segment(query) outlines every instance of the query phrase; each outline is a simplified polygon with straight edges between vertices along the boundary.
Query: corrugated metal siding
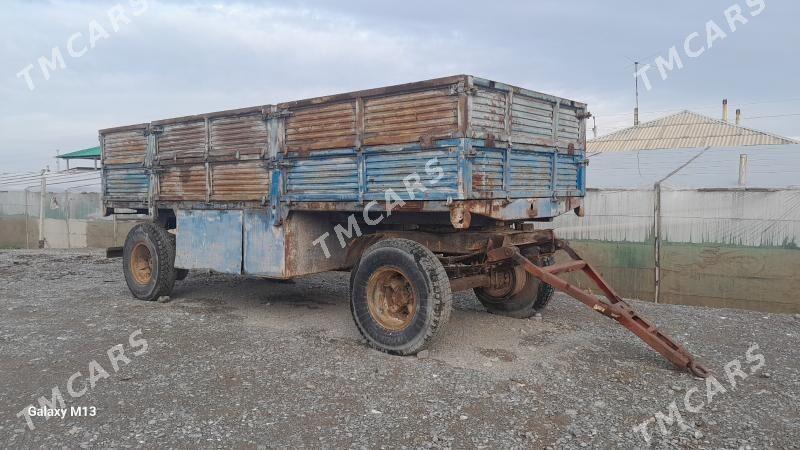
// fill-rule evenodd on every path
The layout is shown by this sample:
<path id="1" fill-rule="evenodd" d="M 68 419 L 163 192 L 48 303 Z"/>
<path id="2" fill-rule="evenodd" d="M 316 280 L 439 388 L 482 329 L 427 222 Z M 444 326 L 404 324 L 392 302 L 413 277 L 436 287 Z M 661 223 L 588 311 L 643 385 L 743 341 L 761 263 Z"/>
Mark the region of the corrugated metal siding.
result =
<path id="1" fill-rule="evenodd" d="M 504 151 L 497 149 L 480 149 L 476 151 L 476 155 L 472 160 L 472 189 L 477 192 L 488 191 L 498 191 L 503 189 L 504 169 Z"/>
<path id="2" fill-rule="evenodd" d="M 644 242 L 652 239 L 654 226 L 654 194 L 652 190 L 589 190 L 584 198 L 585 217 L 581 218 L 573 214 L 566 214 L 555 218 L 553 224 L 547 224 L 547 228 L 554 228 L 558 236 L 565 239 L 593 240 L 619 242 Z"/>
<path id="3" fill-rule="evenodd" d="M 537 192 L 537 195 L 545 195 L 552 190 L 552 152 L 511 151 L 510 156 L 510 191 L 514 191 Z"/>
<path id="4" fill-rule="evenodd" d="M 145 125 L 138 128 L 101 134 L 101 144 L 103 164 L 103 195 L 105 199 L 120 202 L 146 204 L 150 185 L 149 172 L 143 167 L 148 147 L 147 126 Z"/>
<path id="5" fill-rule="evenodd" d="M 105 191 L 104 195 L 107 199 L 115 201 L 134 202 L 146 202 L 148 194 L 150 177 L 146 169 L 142 168 L 115 168 L 107 167 L 105 170 Z"/>
<path id="6" fill-rule="evenodd" d="M 147 146 L 147 137 L 145 129 L 126 131 L 104 134 L 102 148 L 104 165 L 131 164 L 143 164 L 145 157 Z"/>
<path id="7" fill-rule="evenodd" d="M 252 115 L 214 118 L 210 120 L 211 134 L 209 156 L 214 159 L 226 160 L 241 159 L 258 159 L 265 153 L 268 141 L 267 125 L 261 114 L 250 114 Z"/>
<path id="8" fill-rule="evenodd" d="M 157 147 L 156 154 L 157 161 L 161 164 L 181 163 L 190 160 L 202 161 L 205 156 L 207 133 L 205 121 L 201 120 L 197 121 L 183 122 L 163 126 L 163 131 L 157 134 L 156 143 Z"/>
<path id="9" fill-rule="evenodd" d="M 731 245 L 763 247 L 767 246 L 780 247 L 787 246 L 796 248 L 800 234 L 800 196 L 800 190 L 785 190 L 769 192 L 747 191 L 730 191 L 662 190 L 662 238 L 668 242 L 691 243 L 714 243 Z"/>
<path id="10" fill-rule="evenodd" d="M 355 154 L 351 151 L 340 151 L 329 155 L 306 158 L 292 159 L 286 177 L 286 193 L 291 194 L 301 194 L 343 196 L 357 197 L 359 191 L 357 163 Z"/>
<path id="11" fill-rule="evenodd" d="M 535 143 L 541 139 L 552 139 L 553 135 L 553 112 L 554 108 L 553 104 L 527 96 L 520 94 L 514 96 L 512 104 L 512 118 L 511 123 L 512 139 L 514 142 L 529 143 Z"/>
<path id="12" fill-rule="evenodd" d="M 242 162 L 218 163 L 211 165 L 210 183 L 211 187 L 211 200 L 224 201 L 250 201 L 263 200 L 268 196 L 271 179 L 271 172 L 264 161 L 244 161 Z"/>
<path id="13" fill-rule="evenodd" d="M 580 131 L 580 121 L 577 117 L 577 109 L 564 105 L 559 106 L 558 135 L 559 140 L 570 142 L 578 142 L 582 137 Z"/>
<path id="14" fill-rule="evenodd" d="M 443 88 L 372 98 L 364 99 L 364 114 L 365 118 L 364 145 L 379 145 L 418 142 L 423 135 L 440 138 L 449 137 L 458 131 L 458 96 L 451 94 L 450 88 Z"/>
<path id="15" fill-rule="evenodd" d="M 505 92 L 479 88 L 473 97 L 472 102 L 473 107 L 471 118 L 471 125 L 476 131 L 490 133 L 498 137 L 506 134 L 506 125 L 505 120 L 507 104 L 507 97 Z"/>
<path id="16" fill-rule="evenodd" d="M 365 155 L 367 192 L 383 195 L 385 191 L 391 189 L 403 199 L 410 199 L 404 180 L 412 174 L 419 176 L 419 183 L 425 188 L 426 192 L 416 191 L 414 195 L 417 200 L 429 197 L 433 194 L 456 194 L 458 187 L 458 162 L 456 153 L 447 148 L 427 150 L 416 150 L 400 152 L 376 152 Z M 409 183 L 414 183 L 417 177 L 409 178 Z M 435 169 L 439 167 L 442 171 L 441 176 Z"/>
<path id="17" fill-rule="evenodd" d="M 355 116 L 355 100 L 337 103 L 316 105 L 309 107 L 292 110 L 286 121 L 286 141 L 287 151 L 294 151 L 303 152 L 311 150 L 343 148 L 354 146 L 356 133 Z"/>
<path id="18" fill-rule="evenodd" d="M 159 199 L 179 201 L 184 200 L 206 200 L 207 187 L 206 170 L 204 165 L 176 165 L 165 168 L 159 175 Z"/>
<path id="19" fill-rule="evenodd" d="M 580 195 L 579 173 L 580 165 L 578 161 L 583 158 L 569 155 L 558 154 L 557 157 L 556 180 L 556 187 L 557 195 L 566 196 L 576 196 Z"/>

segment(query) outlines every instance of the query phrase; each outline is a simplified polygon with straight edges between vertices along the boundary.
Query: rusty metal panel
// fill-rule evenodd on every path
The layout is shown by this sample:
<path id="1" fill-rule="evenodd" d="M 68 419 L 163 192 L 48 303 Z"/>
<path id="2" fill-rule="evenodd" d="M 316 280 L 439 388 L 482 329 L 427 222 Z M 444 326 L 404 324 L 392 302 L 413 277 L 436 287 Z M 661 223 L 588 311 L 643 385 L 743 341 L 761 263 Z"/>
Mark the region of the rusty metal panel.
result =
<path id="1" fill-rule="evenodd" d="M 169 164 L 184 163 L 188 161 L 194 161 L 199 162 L 204 160 L 206 151 L 207 135 L 206 120 L 201 119 L 163 125 L 161 132 L 157 134 L 156 145 L 156 159 L 160 165 Z"/>
<path id="2" fill-rule="evenodd" d="M 241 273 L 242 255 L 243 211 L 225 211 L 179 210 L 176 215 L 177 225 L 175 267 L 186 269 L 205 269 L 212 270 L 222 273 L 237 274 Z"/>
<path id="3" fill-rule="evenodd" d="M 316 105 L 290 110 L 291 114 L 286 120 L 285 130 L 286 136 L 286 151 L 306 152 L 310 150 L 331 149 L 355 146 L 356 135 L 356 100 Z"/>
<path id="4" fill-rule="evenodd" d="M 553 161 L 553 152 L 516 151 L 511 151 L 509 155 L 510 176 L 509 191 L 520 191 L 535 192 L 537 196 L 551 192 L 553 187 L 552 181 Z"/>
<path id="5" fill-rule="evenodd" d="M 558 196 L 582 196 L 581 175 L 583 157 L 570 155 L 556 154 L 556 161 L 557 166 L 556 170 L 555 189 Z"/>
<path id="6" fill-rule="evenodd" d="M 515 142 L 536 144 L 544 140 L 548 140 L 552 141 L 553 133 L 554 104 L 547 101 L 538 99 L 522 94 L 515 94 L 511 109 L 511 126 L 512 140 Z"/>
<path id="7" fill-rule="evenodd" d="M 211 191 L 210 196 L 211 200 L 224 201 L 236 201 L 263 200 L 268 196 L 271 178 L 271 170 L 267 168 L 266 162 L 258 160 L 259 161 L 248 161 L 224 163 L 216 163 L 211 165 L 210 184 Z"/>
<path id="8" fill-rule="evenodd" d="M 179 201 L 186 200 L 206 200 L 207 188 L 207 177 L 205 165 L 177 165 L 164 168 L 159 174 L 158 183 L 158 199 Z"/>
<path id="9" fill-rule="evenodd" d="M 559 141 L 563 141 L 567 145 L 571 143 L 576 144 L 582 140 L 580 124 L 581 120 L 577 118 L 578 112 L 577 108 L 566 105 L 559 105 L 558 136 Z"/>
<path id="10" fill-rule="evenodd" d="M 262 157 L 266 151 L 269 137 L 266 122 L 261 113 L 238 116 L 220 117 L 210 119 L 210 135 L 209 158 L 217 160 L 236 160 L 257 159 Z"/>
<path id="11" fill-rule="evenodd" d="M 265 210 L 245 210 L 244 216 L 243 263 L 244 273 L 250 275 L 279 278 L 287 278 L 286 267 L 286 236 L 287 226 L 274 226 L 270 209 Z"/>
<path id="12" fill-rule="evenodd" d="M 118 168 L 106 167 L 104 170 L 105 183 L 103 196 L 105 201 L 118 202 L 132 202 L 146 204 L 149 190 L 150 181 L 150 176 L 146 169 L 134 167 L 124 167 Z"/>
<path id="13" fill-rule="evenodd" d="M 473 191 L 481 192 L 486 191 L 499 191 L 504 189 L 504 151 L 500 149 L 485 148 L 487 149 L 476 149 L 476 155 L 472 160 L 472 187 Z"/>
<path id="14" fill-rule="evenodd" d="M 102 133 L 100 133 L 103 141 L 102 148 L 102 156 L 104 165 L 136 164 L 143 165 L 147 148 L 147 125 L 139 129 Z"/>
<path id="15" fill-rule="evenodd" d="M 506 92 L 484 88 L 477 88 L 472 100 L 473 111 L 470 118 L 473 130 L 479 133 L 484 133 L 483 138 L 489 133 L 498 138 L 507 139 L 506 134 L 507 96 Z"/>
<path id="16" fill-rule="evenodd" d="M 359 191 L 359 181 L 357 157 L 353 150 L 340 150 L 336 151 L 318 152 L 312 157 L 290 159 L 290 166 L 287 171 L 286 193 L 291 196 L 297 195 L 307 199 L 317 196 L 325 196 L 336 199 L 347 198 L 357 198 Z"/>
<path id="17" fill-rule="evenodd" d="M 366 194 L 377 194 L 376 198 L 381 199 L 385 198 L 384 192 L 391 190 L 404 200 L 415 200 L 438 199 L 458 196 L 458 178 L 459 174 L 458 153 L 450 148 L 444 148 L 392 151 L 370 151 L 365 154 L 366 180 Z M 415 183 L 419 185 L 422 189 L 414 188 Z"/>
<path id="18" fill-rule="evenodd" d="M 364 99 L 364 117 L 365 123 L 363 144 L 368 145 L 378 145 L 408 143 L 453 137 L 458 134 L 458 95 L 451 86 L 414 92 Z"/>

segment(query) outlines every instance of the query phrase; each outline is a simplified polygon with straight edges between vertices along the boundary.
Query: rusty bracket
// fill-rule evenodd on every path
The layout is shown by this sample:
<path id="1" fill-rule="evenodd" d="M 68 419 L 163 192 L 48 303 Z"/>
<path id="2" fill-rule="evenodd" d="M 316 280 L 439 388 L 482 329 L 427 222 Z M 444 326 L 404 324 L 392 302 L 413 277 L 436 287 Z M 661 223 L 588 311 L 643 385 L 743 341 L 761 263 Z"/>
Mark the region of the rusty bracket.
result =
<path id="1" fill-rule="evenodd" d="M 508 246 L 492 249 L 487 252 L 487 261 L 498 261 L 510 259 L 518 263 L 531 275 L 558 290 L 567 294 L 580 301 L 595 311 L 618 322 L 636 335 L 648 345 L 678 367 L 686 370 L 698 377 L 704 378 L 711 374 L 709 370 L 697 362 L 689 352 L 671 338 L 661 331 L 650 321 L 638 313 L 616 293 L 593 267 L 581 258 L 565 241 L 556 240 L 557 249 L 563 250 L 571 257 L 572 261 L 545 267 L 537 266 L 521 254 L 516 246 Z M 579 270 L 583 271 L 605 296 L 605 300 L 573 285 L 556 275 Z"/>

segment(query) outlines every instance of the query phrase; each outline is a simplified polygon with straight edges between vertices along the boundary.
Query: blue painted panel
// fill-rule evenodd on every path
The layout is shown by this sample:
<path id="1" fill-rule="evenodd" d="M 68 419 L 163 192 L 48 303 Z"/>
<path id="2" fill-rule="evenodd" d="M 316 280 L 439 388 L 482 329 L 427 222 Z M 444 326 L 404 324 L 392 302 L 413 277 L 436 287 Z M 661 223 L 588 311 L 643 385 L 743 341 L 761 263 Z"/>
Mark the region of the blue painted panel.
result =
<path id="1" fill-rule="evenodd" d="M 348 196 L 357 199 L 359 190 L 358 181 L 359 183 L 357 160 L 354 150 L 345 151 L 331 152 L 315 152 L 314 156 L 293 158 L 288 158 L 289 166 L 286 172 L 286 192 L 289 196 L 310 194 Z"/>
<path id="2" fill-rule="evenodd" d="M 146 202 L 149 190 L 150 179 L 147 169 L 141 167 L 141 164 L 136 166 L 120 168 L 109 166 L 104 169 L 105 185 L 104 199 L 114 201 L 127 201 Z"/>
<path id="3" fill-rule="evenodd" d="M 523 150 L 511 149 L 509 155 L 509 169 L 510 173 L 508 190 L 514 193 L 523 194 L 532 197 L 546 197 L 551 195 L 552 187 L 553 150 L 544 148 L 541 150 Z"/>
<path id="4" fill-rule="evenodd" d="M 243 215 L 242 211 L 188 210 L 178 210 L 177 217 L 176 256 L 175 267 L 189 269 L 208 269 L 223 273 L 237 274 L 241 273 L 242 259 L 242 245 Z"/>
<path id="5" fill-rule="evenodd" d="M 263 210 L 246 210 L 244 214 L 244 272 L 249 275 L 264 276 L 281 278 L 286 275 L 286 226 L 274 226 L 270 212 Z"/>
<path id="6" fill-rule="evenodd" d="M 458 194 L 459 172 L 458 148 L 435 148 L 433 149 L 404 149 L 392 151 L 372 152 L 365 153 L 366 187 L 366 194 L 384 194 L 387 190 L 391 189 L 403 200 L 417 200 L 452 197 L 456 198 Z M 412 189 L 413 193 L 409 191 L 407 184 L 412 186 L 417 179 L 424 190 Z"/>

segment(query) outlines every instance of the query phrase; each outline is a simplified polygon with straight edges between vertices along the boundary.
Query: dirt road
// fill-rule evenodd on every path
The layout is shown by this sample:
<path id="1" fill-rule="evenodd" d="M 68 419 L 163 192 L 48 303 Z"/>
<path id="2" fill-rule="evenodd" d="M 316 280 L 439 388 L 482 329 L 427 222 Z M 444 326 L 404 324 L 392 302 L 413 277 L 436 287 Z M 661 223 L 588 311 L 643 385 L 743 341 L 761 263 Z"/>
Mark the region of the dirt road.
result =
<path id="1" fill-rule="evenodd" d="M 137 302 L 126 290 L 119 259 L 109 261 L 96 251 L 0 251 L 0 442 L 5 447 L 242 447 L 444 447 L 605 448 L 609 447 L 746 448 L 797 448 L 800 438 L 800 320 L 794 316 L 635 303 L 641 310 L 701 358 L 716 372 L 715 385 L 678 371 L 617 324 L 564 297 L 557 297 L 540 320 L 518 320 L 486 314 L 472 294 L 458 294 L 452 320 L 426 357 L 393 357 L 367 348 L 350 319 L 346 273 L 329 273 L 283 283 L 197 273 L 178 283 L 169 303 Z M 27 405 L 39 406 L 39 396 L 51 401 L 54 387 L 65 400 L 66 418 L 24 417 Z M 669 416 L 673 400 L 681 417 Z"/>

